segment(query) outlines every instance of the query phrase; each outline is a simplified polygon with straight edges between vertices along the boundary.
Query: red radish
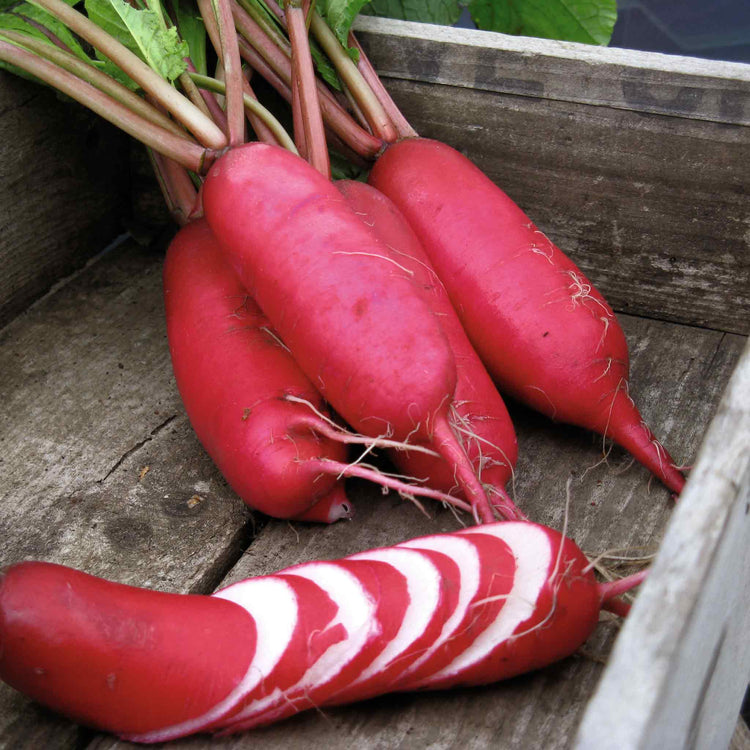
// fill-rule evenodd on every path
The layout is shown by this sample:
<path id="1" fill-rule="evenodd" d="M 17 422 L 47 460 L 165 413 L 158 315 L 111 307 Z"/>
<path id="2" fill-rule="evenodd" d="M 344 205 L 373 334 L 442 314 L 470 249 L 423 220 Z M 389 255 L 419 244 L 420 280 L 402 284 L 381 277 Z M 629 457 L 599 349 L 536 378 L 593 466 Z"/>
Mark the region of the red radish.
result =
<path id="1" fill-rule="evenodd" d="M 195 432 L 225 478 L 248 505 L 274 517 L 327 522 L 352 515 L 339 477 L 359 476 L 406 493 L 451 500 L 438 491 L 402 483 L 360 465 L 346 463 L 345 435 L 327 423 L 322 398 L 283 345 L 225 260 L 205 221 L 199 220 L 179 230 L 168 250 L 164 270 L 164 289 L 169 345 L 178 389 Z"/>
<path id="2" fill-rule="evenodd" d="M 451 346 L 456 363 L 457 383 L 454 394 L 455 408 L 451 416 L 455 421 L 454 428 L 461 436 L 470 459 L 492 502 L 508 518 L 524 518 L 504 491 L 517 461 L 518 447 L 514 428 L 502 398 L 469 340 L 444 288 L 415 234 L 397 207 L 381 192 L 362 182 L 343 180 L 335 183 L 349 204 L 385 245 L 392 259 L 409 271 L 413 282 L 438 318 Z M 449 492 L 456 487 L 456 478 L 445 461 L 423 454 L 392 451 L 391 456 L 401 470 L 413 476 L 428 476 L 430 485 Z"/>
<path id="3" fill-rule="evenodd" d="M 328 402 L 356 431 L 373 437 L 388 436 L 402 442 L 417 441 L 430 445 L 450 462 L 477 516 L 487 523 L 495 516 L 467 457 L 450 428 L 449 417 L 456 380 L 455 364 L 450 347 L 434 315 L 415 291 L 406 272 L 391 261 L 383 245 L 347 205 L 333 184 L 300 158 L 280 148 L 251 142 L 226 154 L 210 170 L 203 185 L 203 204 L 208 223 L 245 287 L 264 312 L 300 366 Z"/>
<path id="4" fill-rule="evenodd" d="M 339 606 L 339 612 L 334 624 L 344 628 L 347 637 L 331 647 L 321 659 L 305 661 L 306 670 L 297 683 L 284 692 L 277 690 L 265 700 L 243 706 L 240 712 L 232 715 L 221 725 L 224 731 L 235 732 L 272 723 L 303 710 L 325 703 L 328 698 L 356 679 L 366 665 L 381 652 L 396 635 L 409 604 L 407 581 L 405 576 L 391 566 L 380 563 L 370 564 L 343 559 L 329 563 L 323 562 L 306 563 L 280 572 L 281 576 L 289 574 L 307 577 L 328 593 Z M 217 594 L 234 598 L 246 582 L 242 582 Z"/>
<path id="5" fill-rule="evenodd" d="M 176 382 L 194 431 L 228 482 L 248 505 L 274 517 L 290 518 L 309 511 L 316 501 L 334 491 L 337 477 L 322 473 L 314 462 L 324 457 L 341 462 L 346 460 L 346 447 L 313 434 L 309 429 L 291 429 L 295 415 L 310 414 L 304 406 L 284 400 L 288 393 L 310 401 L 323 411 L 322 399 L 267 327 L 267 322 L 221 255 L 205 221 L 197 221 L 179 230 L 169 247 L 164 268 L 164 294 L 169 345 Z"/>
<path id="6" fill-rule="evenodd" d="M 81 723 L 114 732 L 143 733 L 186 722 L 209 711 L 238 685 L 255 655 L 255 624 L 245 611 L 218 598 L 158 592 L 112 583 L 57 564 L 29 562 L 7 567 L 0 578 L 0 676 L 7 683 L 41 703 Z"/>
<path id="7" fill-rule="evenodd" d="M 337 483 L 328 495 L 315 502 L 315 504 L 307 510 L 291 519 L 297 521 L 306 522 L 333 523 L 339 520 L 352 518 L 354 514 L 354 509 L 346 494 L 343 484 Z"/>
<path id="8" fill-rule="evenodd" d="M 622 446 L 678 494 L 686 480 L 644 422 L 628 393 L 629 359 L 625 338 L 611 308 L 576 266 L 540 232 L 516 204 L 464 156 L 444 144 L 425 139 L 407 139 L 390 146 L 373 167 L 369 182 L 390 197 L 407 217 L 444 284 L 477 351 L 502 390 L 552 418 L 598 431 Z"/>
<path id="9" fill-rule="evenodd" d="M 601 607 L 615 608 L 613 598 L 641 578 L 609 584 L 596 584 L 588 561 L 574 543 L 553 530 L 527 522 L 499 522 L 448 534 L 435 535 L 329 562 L 306 563 L 230 586 L 210 597 L 153 592 L 113 583 L 49 563 L 20 563 L 5 570 L 0 580 L 0 677 L 29 696 L 76 720 L 136 741 L 157 742 L 205 731 L 232 732 L 269 723 L 313 706 L 335 705 L 386 692 L 482 684 L 541 667 L 574 652 L 593 631 Z"/>

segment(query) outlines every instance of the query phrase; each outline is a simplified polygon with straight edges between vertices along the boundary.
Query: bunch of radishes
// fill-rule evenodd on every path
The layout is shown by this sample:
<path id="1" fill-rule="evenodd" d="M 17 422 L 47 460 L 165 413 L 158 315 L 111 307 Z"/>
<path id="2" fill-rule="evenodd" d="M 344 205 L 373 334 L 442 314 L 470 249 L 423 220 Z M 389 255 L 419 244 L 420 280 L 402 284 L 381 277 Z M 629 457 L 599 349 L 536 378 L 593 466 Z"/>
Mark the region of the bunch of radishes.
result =
<path id="1" fill-rule="evenodd" d="M 7 682 L 76 719 L 146 742 L 208 730 L 234 731 L 268 723 L 311 706 L 348 702 L 384 692 L 484 683 L 547 664 L 574 651 L 592 631 L 601 605 L 626 612 L 613 597 L 642 578 L 613 586 L 597 584 L 581 551 L 558 533 L 528 522 L 505 492 L 518 453 L 513 428 L 496 386 L 553 418 L 594 429 L 624 446 L 677 494 L 685 479 L 643 422 L 628 393 L 628 355 L 624 336 L 610 307 L 576 266 L 543 235 L 510 199 L 465 158 L 445 145 L 418 138 L 395 108 L 361 55 L 359 68 L 304 2 L 269 7 L 289 33 L 291 51 L 231 0 L 199 4 L 222 67 L 223 81 L 193 74 L 193 110 L 173 101 L 178 92 L 147 88 L 148 76 L 115 47 L 105 52 L 151 94 L 134 115 L 118 87 L 93 74 L 85 82 L 56 51 L 35 62 L 29 44 L 0 39 L 0 59 L 10 60 L 116 120 L 150 145 L 165 194 L 183 225 L 168 250 L 164 278 L 168 333 L 176 380 L 194 430 L 226 478 L 247 504 L 279 518 L 330 521 L 350 514 L 342 478 L 361 476 L 407 495 L 431 497 L 470 512 L 481 526 L 325 563 L 310 563 L 232 586 L 213 597 L 182 597 L 130 589 L 53 566 L 30 564 L 10 568 L 0 585 L 0 674 Z M 294 115 L 295 145 L 255 99 L 240 56 L 290 100 Z M 338 145 L 376 160 L 367 184 L 330 181 L 326 128 Z M 307 37 L 308 21 L 357 103 L 349 110 L 315 78 Z M 386 448 L 402 476 L 347 459 L 346 447 Z M 39 0 L 94 46 L 100 36 L 61 0 Z M 89 669 L 73 672 L 71 649 L 83 649 Z M 258 140 L 246 143 L 244 106 Z M 130 636 L 145 629 L 154 635 L 142 643 Z M 227 95 L 224 109 L 213 91 Z"/>

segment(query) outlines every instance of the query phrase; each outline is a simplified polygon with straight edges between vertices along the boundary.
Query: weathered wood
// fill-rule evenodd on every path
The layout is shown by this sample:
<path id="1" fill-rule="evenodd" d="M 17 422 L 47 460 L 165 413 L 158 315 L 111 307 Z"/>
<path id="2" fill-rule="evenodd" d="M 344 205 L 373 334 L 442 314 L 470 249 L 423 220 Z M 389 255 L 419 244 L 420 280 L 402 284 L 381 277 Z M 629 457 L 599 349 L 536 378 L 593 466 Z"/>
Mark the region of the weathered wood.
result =
<path id="1" fill-rule="evenodd" d="M 0 184 L 0 262 L 4 272 L 0 275 L 0 326 L 4 325 L 63 277 L 82 265 L 121 232 L 129 212 L 129 185 L 126 138 L 111 126 L 88 115 L 79 105 L 59 99 L 54 92 L 0 70 L 0 162 L 3 166 Z"/>
<path id="2" fill-rule="evenodd" d="M 363 18 L 361 38 L 397 103 L 418 132 L 458 147 L 504 189 L 555 242 L 574 259 L 618 311 L 747 334 L 750 330 L 750 206 L 746 197 L 750 187 L 750 132 L 746 112 L 750 112 L 750 65 L 707 63 L 603 49 L 482 34 Z M 661 87 L 669 84 L 673 93 L 697 86 L 734 102 L 729 109 L 746 113 L 736 118 L 724 119 L 716 108 L 697 106 L 697 111 L 676 112 L 652 102 L 680 101 L 679 93 L 665 94 Z M 641 79 L 639 96 L 614 97 L 629 79 Z"/>
<path id="3" fill-rule="evenodd" d="M 649 577 L 622 631 L 603 681 L 587 710 L 576 745 L 580 750 L 610 748 L 619 750 L 673 747 L 718 748 L 727 747 L 750 675 L 750 531 L 750 345 L 733 376 L 704 443 L 692 477 L 681 498 Z"/>
<path id="4" fill-rule="evenodd" d="M 404 78 L 497 93 L 541 98 L 733 124 L 750 125 L 750 102 L 748 98 L 750 66 L 744 64 L 525 37 L 359 16 L 355 24 L 357 36 L 366 42 L 379 71 L 388 78 Z"/>

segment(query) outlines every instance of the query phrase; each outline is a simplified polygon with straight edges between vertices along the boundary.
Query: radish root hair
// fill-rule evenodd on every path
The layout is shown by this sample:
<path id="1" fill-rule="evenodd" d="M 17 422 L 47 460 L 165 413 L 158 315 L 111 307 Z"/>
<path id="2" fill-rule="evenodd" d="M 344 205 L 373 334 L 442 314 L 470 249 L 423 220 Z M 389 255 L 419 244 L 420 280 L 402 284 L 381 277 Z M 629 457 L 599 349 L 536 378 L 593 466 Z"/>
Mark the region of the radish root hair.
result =
<path id="1" fill-rule="evenodd" d="M 347 444 L 362 444 L 368 446 L 368 451 L 377 448 L 415 451 L 438 457 L 438 453 L 427 447 L 413 443 L 392 440 L 384 436 L 373 438 L 347 430 L 336 423 L 329 417 L 318 410 L 309 400 L 290 394 L 286 394 L 283 400 L 306 405 L 320 421 L 303 418 L 294 419 L 293 426 L 306 426 L 323 436 L 335 441 Z"/>

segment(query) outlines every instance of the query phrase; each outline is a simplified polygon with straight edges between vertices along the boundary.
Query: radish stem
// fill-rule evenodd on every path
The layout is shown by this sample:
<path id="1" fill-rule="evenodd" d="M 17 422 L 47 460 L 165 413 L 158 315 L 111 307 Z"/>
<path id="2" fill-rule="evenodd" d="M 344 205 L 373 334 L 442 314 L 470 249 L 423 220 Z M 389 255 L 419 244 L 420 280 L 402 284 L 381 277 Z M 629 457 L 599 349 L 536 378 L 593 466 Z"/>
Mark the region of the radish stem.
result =
<path id="1" fill-rule="evenodd" d="M 37 38 L 13 30 L 4 30 L 0 32 L 0 37 L 10 40 L 13 44 L 26 49 L 58 66 L 98 89 L 119 102 L 136 114 L 182 138 L 187 138 L 185 131 L 160 111 L 116 80 L 62 48 L 45 42 Z"/>
<path id="2" fill-rule="evenodd" d="M 288 150 L 297 153 L 294 143 L 284 128 L 271 112 L 253 97 L 243 92 L 243 101 L 245 108 L 260 118 L 271 131 L 279 144 Z M 191 72 L 190 77 L 199 87 L 222 94 L 226 91 L 226 84 L 214 78 Z"/>
<path id="3" fill-rule="evenodd" d="M 318 13 L 312 13 L 311 29 L 313 34 L 334 65 L 339 75 L 364 113 L 375 135 L 386 141 L 392 141 L 396 139 L 396 130 L 389 116 L 349 55 L 329 27 Z"/>
<path id="4" fill-rule="evenodd" d="M 198 0 L 198 6 L 210 37 L 224 70 L 226 83 L 226 113 L 228 126 L 229 146 L 236 146 L 245 141 L 244 109 L 242 100 L 243 92 L 242 66 L 232 12 L 228 0 Z"/>
<path id="5" fill-rule="evenodd" d="M 300 0 L 293 0 L 286 5 L 286 16 L 292 48 L 293 82 L 296 82 L 296 91 L 299 98 L 299 112 L 302 122 L 308 161 L 315 169 L 330 179 L 330 164 L 326 142 L 322 116 L 318 96 L 315 75 L 309 44 L 305 13 Z"/>
<path id="6" fill-rule="evenodd" d="M 39 57 L 28 50 L 0 40 L 0 60 L 10 63 L 26 71 L 87 107 L 103 118 L 155 150 L 174 159 L 187 168 L 197 173 L 201 173 L 208 169 L 215 156 L 215 152 L 208 150 L 192 141 L 186 136 L 178 136 L 134 113 L 122 104 L 93 86 L 50 62 Z"/>
<path id="7" fill-rule="evenodd" d="M 66 4 L 63 0 L 32 0 L 32 4 L 36 5 L 47 11 L 96 48 L 119 67 L 190 130 L 204 146 L 218 150 L 227 146 L 227 140 L 220 128 L 197 107 L 122 44 L 118 42 L 85 16 Z"/>

